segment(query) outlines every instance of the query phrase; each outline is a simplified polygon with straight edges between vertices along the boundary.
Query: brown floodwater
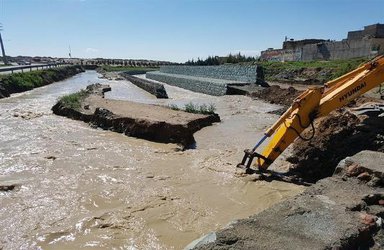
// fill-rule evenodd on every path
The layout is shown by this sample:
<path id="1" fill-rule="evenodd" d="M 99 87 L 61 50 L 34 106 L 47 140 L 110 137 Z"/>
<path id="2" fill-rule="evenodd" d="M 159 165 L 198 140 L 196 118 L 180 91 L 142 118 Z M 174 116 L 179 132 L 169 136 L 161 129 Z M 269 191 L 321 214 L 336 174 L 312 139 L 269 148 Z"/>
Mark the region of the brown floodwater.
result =
<path id="1" fill-rule="evenodd" d="M 254 182 L 235 176 L 235 166 L 243 156 L 243 149 L 253 146 L 264 130 L 276 120 L 277 116 L 266 113 L 280 107 L 241 96 L 231 96 L 215 97 L 193 92 L 170 86 L 166 87 L 170 100 L 158 100 L 126 81 L 108 81 L 100 78 L 95 71 L 88 71 L 64 81 L 0 100 L 0 184 L 19 184 L 15 190 L 0 193 L 0 249 L 77 249 L 81 248 L 104 249 L 181 249 L 193 240 L 205 234 L 223 227 L 231 221 L 250 216 L 302 191 L 302 187 L 282 182 Z M 50 109 L 59 96 L 74 92 L 94 82 L 108 82 L 113 89 L 105 97 L 164 105 L 175 104 L 181 106 L 188 102 L 214 104 L 223 122 L 202 129 L 195 134 L 196 148 L 182 152 L 176 144 L 161 144 L 125 136 L 117 133 L 91 128 L 88 124 L 53 115 Z"/>

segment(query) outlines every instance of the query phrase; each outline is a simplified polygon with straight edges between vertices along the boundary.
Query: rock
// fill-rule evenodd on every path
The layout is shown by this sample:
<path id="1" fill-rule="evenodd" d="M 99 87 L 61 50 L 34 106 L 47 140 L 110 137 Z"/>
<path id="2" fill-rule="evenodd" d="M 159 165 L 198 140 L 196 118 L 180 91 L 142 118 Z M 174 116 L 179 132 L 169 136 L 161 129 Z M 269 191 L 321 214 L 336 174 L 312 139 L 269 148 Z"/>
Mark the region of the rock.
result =
<path id="1" fill-rule="evenodd" d="M 224 228 L 216 232 L 216 239 L 210 242 L 192 245 L 194 249 L 283 249 L 367 249 L 374 244 L 379 245 L 382 241 L 376 238 L 377 230 L 383 223 L 381 217 L 384 211 L 383 207 L 384 201 L 384 186 L 369 187 L 366 182 L 360 181 L 355 178 L 360 174 L 370 173 L 379 176 L 384 174 L 384 166 L 381 159 L 384 153 L 368 151 L 363 151 L 340 162 L 338 167 L 340 171 L 332 176 L 321 180 L 308 188 L 302 193 L 277 204 L 257 214 L 245 219 L 241 219 L 234 223 L 228 228 Z M 351 177 L 343 178 L 348 170 Z"/>
<path id="2" fill-rule="evenodd" d="M 369 181 L 371 178 L 370 174 L 368 172 L 364 172 L 360 174 L 356 177 L 360 180 L 365 181 Z"/>
<path id="3" fill-rule="evenodd" d="M 377 216 L 365 213 L 361 213 L 360 216 L 361 221 L 363 224 L 371 226 L 376 224 Z"/>
<path id="4" fill-rule="evenodd" d="M 54 156 L 47 156 L 43 158 L 47 159 L 56 160 L 56 157 Z"/>
<path id="5" fill-rule="evenodd" d="M 0 99 L 2 98 L 9 97 L 10 95 L 8 91 L 6 90 L 4 86 L 3 87 L 1 81 L 0 83 Z"/>
<path id="6" fill-rule="evenodd" d="M 216 233 L 212 232 L 208 234 L 201 237 L 202 238 L 197 239 L 189 244 L 183 249 L 186 250 L 190 250 L 195 248 L 198 247 L 202 246 L 208 243 L 213 242 L 216 240 Z"/>
<path id="7" fill-rule="evenodd" d="M 15 183 L 5 182 L 1 183 L 0 181 L 0 191 L 1 191 L 5 192 L 14 190 L 22 185 L 19 185 L 21 184 Z"/>
<path id="8" fill-rule="evenodd" d="M 354 163 L 352 165 L 348 166 L 346 172 L 347 176 L 351 177 L 356 176 L 358 176 L 361 172 L 360 166 L 358 164 Z"/>

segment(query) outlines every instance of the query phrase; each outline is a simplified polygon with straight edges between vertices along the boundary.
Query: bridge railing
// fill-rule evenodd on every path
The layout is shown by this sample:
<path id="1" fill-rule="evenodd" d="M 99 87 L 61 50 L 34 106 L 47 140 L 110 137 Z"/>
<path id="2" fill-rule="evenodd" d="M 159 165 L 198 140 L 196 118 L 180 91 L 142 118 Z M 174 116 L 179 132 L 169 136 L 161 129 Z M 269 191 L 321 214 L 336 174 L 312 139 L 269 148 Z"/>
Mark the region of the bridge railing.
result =
<path id="1" fill-rule="evenodd" d="M 34 69 L 38 70 L 39 68 L 41 69 L 45 69 L 67 65 L 64 63 L 51 63 L 49 64 L 30 65 L 23 65 L 8 67 L 0 67 L 0 72 L 7 72 L 14 73 L 15 71 L 19 71 L 24 72 L 24 70 L 28 70 L 31 71 Z"/>

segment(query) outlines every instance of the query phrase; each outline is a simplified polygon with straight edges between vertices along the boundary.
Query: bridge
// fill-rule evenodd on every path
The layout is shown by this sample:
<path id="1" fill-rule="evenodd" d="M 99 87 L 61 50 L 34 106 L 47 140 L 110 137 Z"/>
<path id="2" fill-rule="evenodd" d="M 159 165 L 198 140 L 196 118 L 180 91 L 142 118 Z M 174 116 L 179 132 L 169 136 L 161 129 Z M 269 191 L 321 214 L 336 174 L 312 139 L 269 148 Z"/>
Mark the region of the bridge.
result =
<path id="1" fill-rule="evenodd" d="M 28 70 L 30 71 L 35 70 L 52 68 L 65 65 L 64 63 L 51 63 L 47 64 L 42 64 L 24 65 L 8 66 L 0 67 L 0 74 L 19 73 L 19 72 L 23 73 L 23 72 Z"/>

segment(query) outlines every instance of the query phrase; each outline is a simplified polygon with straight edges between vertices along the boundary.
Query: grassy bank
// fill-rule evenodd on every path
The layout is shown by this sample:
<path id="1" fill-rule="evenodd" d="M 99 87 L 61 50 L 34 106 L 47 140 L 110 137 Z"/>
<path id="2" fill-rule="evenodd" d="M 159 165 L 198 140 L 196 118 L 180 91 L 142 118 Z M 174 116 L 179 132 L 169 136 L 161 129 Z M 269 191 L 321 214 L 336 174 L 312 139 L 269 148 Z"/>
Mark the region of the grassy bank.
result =
<path id="1" fill-rule="evenodd" d="M 81 104 L 82 102 L 89 94 L 87 91 L 83 90 L 80 91 L 72 94 L 71 94 L 63 96 L 59 99 L 59 103 L 60 101 L 62 105 L 67 108 L 78 110 L 81 108 Z"/>
<path id="2" fill-rule="evenodd" d="M 357 58 L 353 59 L 344 60 L 324 61 L 300 62 L 258 62 L 257 64 L 262 66 L 264 69 L 265 79 L 268 81 L 285 81 L 306 80 L 313 81 L 313 83 L 323 83 L 336 78 L 354 69 L 363 63 L 369 60 L 366 58 Z"/>
<path id="3" fill-rule="evenodd" d="M 78 73 L 83 72 L 82 66 L 69 66 L 65 67 L 62 67 L 43 70 L 39 70 L 30 72 L 10 74 L 6 75 L 0 75 L 0 97 L 6 97 L 13 93 L 17 93 L 29 90 L 50 84 L 54 82 L 60 81 L 72 76 Z"/>
<path id="4" fill-rule="evenodd" d="M 206 104 L 197 105 L 199 104 L 194 104 L 191 102 L 186 104 L 185 103 L 184 109 L 180 108 L 176 105 L 175 104 L 171 104 L 169 107 L 174 110 L 181 110 L 189 113 L 202 114 L 208 115 L 215 114 L 216 109 L 215 105 L 211 103 L 211 104 L 208 105 Z"/>

